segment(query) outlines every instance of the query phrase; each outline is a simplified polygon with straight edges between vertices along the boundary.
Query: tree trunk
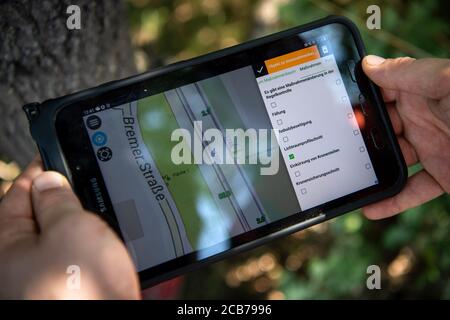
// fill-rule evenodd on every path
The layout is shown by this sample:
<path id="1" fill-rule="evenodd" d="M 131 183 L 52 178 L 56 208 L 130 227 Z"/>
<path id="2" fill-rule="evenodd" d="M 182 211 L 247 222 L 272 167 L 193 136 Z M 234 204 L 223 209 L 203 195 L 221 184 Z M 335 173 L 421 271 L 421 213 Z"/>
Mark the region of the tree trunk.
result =
<path id="1" fill-rule="evenodd" d="M 23 168 L 37 152 L 29 134 L 27 121 L 21 107 L 26 103 L 53 98 L 108 81 L 132 75 L 135 71 L 129 33 L 126 6 L 122 1 L 100 0 L 93 1 L 89 0 L 48 0 L 44 1 L 22 0 L 9 0 L 0 2 L 0 159 L 16 161 Z M 69 14 L 65 13 L 70 4 L 77 4 L 81 10 L 81 30 L 67 30 L 66 23 Z"/>

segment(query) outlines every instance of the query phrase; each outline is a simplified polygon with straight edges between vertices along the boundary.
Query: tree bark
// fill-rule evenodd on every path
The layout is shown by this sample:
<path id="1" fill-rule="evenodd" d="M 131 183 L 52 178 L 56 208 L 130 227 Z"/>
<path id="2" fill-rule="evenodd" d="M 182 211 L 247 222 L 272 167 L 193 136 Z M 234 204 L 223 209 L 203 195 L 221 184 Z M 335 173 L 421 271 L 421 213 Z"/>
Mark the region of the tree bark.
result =
<path id="1" fill-rule="evenodd" d="M 100 84 L 100 83 L 132 75 L 135 71 L 128 27 L 128 19 L 125 5 L 122 1 L 100 0 L 93 1 L 89 0 L 48 0 L 44 1 L 22 0 L 10 0 L 0 2 L 0 158 L 8 161 L 13 160 L 23 167 L 34 157 L 36 149 L 29 133 L 27 120 L 21 108 L 26 103 L 53 98 Z M 69 14 L 65 13 L 70 4 L 77 4 L 81 10 L 81 30 L 67 30 L 66 23 Z"/>

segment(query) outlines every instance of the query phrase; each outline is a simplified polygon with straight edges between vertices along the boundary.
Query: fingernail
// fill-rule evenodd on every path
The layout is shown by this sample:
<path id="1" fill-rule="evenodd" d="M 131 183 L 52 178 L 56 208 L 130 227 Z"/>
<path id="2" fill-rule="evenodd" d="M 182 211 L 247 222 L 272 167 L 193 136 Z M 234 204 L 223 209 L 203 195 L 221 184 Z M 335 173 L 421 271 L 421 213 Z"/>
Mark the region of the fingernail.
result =
<path id="1" fill-rule="evenodd" d="M 367 64 L 371 65 L 372 66 L 377 66 L 381 64 L 385 61 L 385 58 L 379 56 L 373 55 L 369 55 L 365 57 Z"/>
<path id="2" fill-rule="evenodd" d="M 62 176 L 55 172 L 44 172 L 36 178 L 35 178 L 33 182 L 33 186 L 37 191 L 42 192 L 51 189 L 55 188 L 59 188 L 63 186 L 63 180 Z"/>

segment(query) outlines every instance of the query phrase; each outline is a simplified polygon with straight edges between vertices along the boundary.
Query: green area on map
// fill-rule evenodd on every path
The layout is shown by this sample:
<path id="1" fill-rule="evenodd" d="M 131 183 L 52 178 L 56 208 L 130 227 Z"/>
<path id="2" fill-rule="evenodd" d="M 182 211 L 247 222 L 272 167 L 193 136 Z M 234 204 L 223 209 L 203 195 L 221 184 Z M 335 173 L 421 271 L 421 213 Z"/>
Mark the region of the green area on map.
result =
<path id="1" fill-rule="evenodd" d="M 199 236 L 203 227 L 202 220 L 198 215 L 201 210 L 199 207 L 206 204 L 211 208 L 219 210 L 214 202 L 213 197 L 202 175 L 198 166 L 194 164 L 182 164 L 176 165 L 171 159 L 171 153 L 174 146 L 180 142 L 175 141 L 171 141 L 171 135 L 173 131 L 179 127 L 170 107 L 163 94 L 156 95 L 147 97 L 138 101 L 138 119 L 143 139 L 160 173 L 163 177 L 176 205 L 184 224 L 188 239 L 192 247 L 196 249 L 198 244 Z"/>

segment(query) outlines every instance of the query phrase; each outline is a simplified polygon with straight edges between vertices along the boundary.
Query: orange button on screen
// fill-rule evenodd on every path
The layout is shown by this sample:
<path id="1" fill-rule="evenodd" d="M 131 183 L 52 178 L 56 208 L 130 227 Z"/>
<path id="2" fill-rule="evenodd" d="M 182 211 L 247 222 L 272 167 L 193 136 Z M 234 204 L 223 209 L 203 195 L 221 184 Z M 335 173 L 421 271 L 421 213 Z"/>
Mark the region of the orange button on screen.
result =
<path id="1" fill-rule="evenodd" d="M 265 62 L 266 67 L 269 74 L 279 71 L 301 64 L 320 58 L 320 55 L 316 45 L 311 47 L 305 48 L 267 60 Z"/>

